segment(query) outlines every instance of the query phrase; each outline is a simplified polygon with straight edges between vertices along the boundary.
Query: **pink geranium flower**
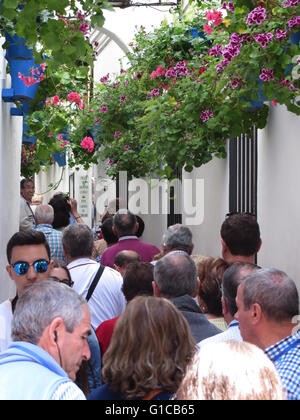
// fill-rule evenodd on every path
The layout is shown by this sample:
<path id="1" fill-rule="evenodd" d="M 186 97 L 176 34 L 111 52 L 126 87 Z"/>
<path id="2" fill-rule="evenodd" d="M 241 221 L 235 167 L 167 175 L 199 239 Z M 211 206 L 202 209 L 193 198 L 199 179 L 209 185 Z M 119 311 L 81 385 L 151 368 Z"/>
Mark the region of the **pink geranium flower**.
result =
<path id="1" fill-rule="evenodd" d="M 89 153 L 93 152 L 95 146 L 92 138 L 90 137 L 85 137 L 80 144 L 82 148 L 86 149 Z"/>

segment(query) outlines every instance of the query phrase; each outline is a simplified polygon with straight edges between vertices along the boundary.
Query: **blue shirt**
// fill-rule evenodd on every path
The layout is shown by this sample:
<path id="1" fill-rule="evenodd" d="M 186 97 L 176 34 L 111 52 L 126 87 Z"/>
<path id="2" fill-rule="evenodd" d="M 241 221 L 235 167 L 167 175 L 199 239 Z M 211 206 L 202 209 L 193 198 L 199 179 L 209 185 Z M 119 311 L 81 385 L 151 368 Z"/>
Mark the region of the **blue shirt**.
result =
<path id="1" fill-rule="evenodd" d="M 8 349 L 0 354 L 0 400 L 85 400 L 85 397 L 81 390 L 70 380 L 67 374 L 51 356 L 44 350 L 41 347 L 25 342 L 18 341 L 11 344 Z"/>
<path id="2" fill-rule="evenodd" d="M 274 364 L 281 378 L 282 384 L 286 391 L 287 399 L 292 400 L 300 400 L 300 330 L 295 334 L 287 337 L 273 345 L 265 349 L 264 351 Z"/>
<path id="3" fill-rule="evenodd" d="M 50 247 L 51 257 L 53 259 L 57 259 L 67 264 L 67 262 L 65 258 L 62 246 L 62 232 L 59 231 L 54 229 L 50 224 L 40 224 L 34 229 L 36 230 L 43 233 L 45 236 L 48 242 Z"/>

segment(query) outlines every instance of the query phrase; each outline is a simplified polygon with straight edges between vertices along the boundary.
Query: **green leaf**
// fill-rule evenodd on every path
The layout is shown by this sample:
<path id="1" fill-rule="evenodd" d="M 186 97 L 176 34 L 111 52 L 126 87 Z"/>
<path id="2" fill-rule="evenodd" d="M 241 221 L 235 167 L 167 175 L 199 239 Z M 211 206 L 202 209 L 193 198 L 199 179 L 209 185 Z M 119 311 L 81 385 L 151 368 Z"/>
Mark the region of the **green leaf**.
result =
<path id="1" fill-rule="evenodd" d="M 101 28 L 104 24 L 105 20 L 105 16 L 104 18 L 103 14 L 98 14 L 100 15 L 94 15 L 91 17 L 91 21 L 92 27 L 96 27 Z"/>

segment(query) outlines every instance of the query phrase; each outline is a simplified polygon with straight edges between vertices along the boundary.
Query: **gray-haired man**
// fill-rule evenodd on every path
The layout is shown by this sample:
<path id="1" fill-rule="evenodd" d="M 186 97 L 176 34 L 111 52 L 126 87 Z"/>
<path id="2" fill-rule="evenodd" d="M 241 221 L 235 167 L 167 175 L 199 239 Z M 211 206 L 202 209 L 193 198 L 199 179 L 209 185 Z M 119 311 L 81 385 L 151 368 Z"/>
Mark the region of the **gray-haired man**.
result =
<path id="1" fill-rule="evenodd" d="M 13 342 L 8 349 L 0 355 L 0 400 L 16 399 L 25 400 L 72 400 L 85 399 L 84 394 L 73 382 L 83 360 L 87 360 L 91 357 L 87 339 L 91 331 L 89 308 L 85 300 L 69 287 L 56 282 L 46 280 L 33 286 L 23 293 L 17 304 L 12 325 L 12 334 Z"/>

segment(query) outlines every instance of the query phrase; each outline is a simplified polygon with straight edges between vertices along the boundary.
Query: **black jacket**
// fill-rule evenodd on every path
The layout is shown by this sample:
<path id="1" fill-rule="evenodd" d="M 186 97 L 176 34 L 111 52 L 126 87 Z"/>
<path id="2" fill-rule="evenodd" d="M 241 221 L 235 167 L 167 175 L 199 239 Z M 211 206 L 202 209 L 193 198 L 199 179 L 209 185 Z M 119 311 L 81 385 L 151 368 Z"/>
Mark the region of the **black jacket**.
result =
<path id="1" fill-rule="evenodd" d="M 169 299 L 179 310 L 183 314 L 187 321 L 191 329 L 192 335 L 197 343 L 209 337 L 210 337 L 223 332 L 210 322 L 209 322 L 205 316 L 201 311 L 200 308 L 195 301 L 190 295 L 185 295 Z"/>

